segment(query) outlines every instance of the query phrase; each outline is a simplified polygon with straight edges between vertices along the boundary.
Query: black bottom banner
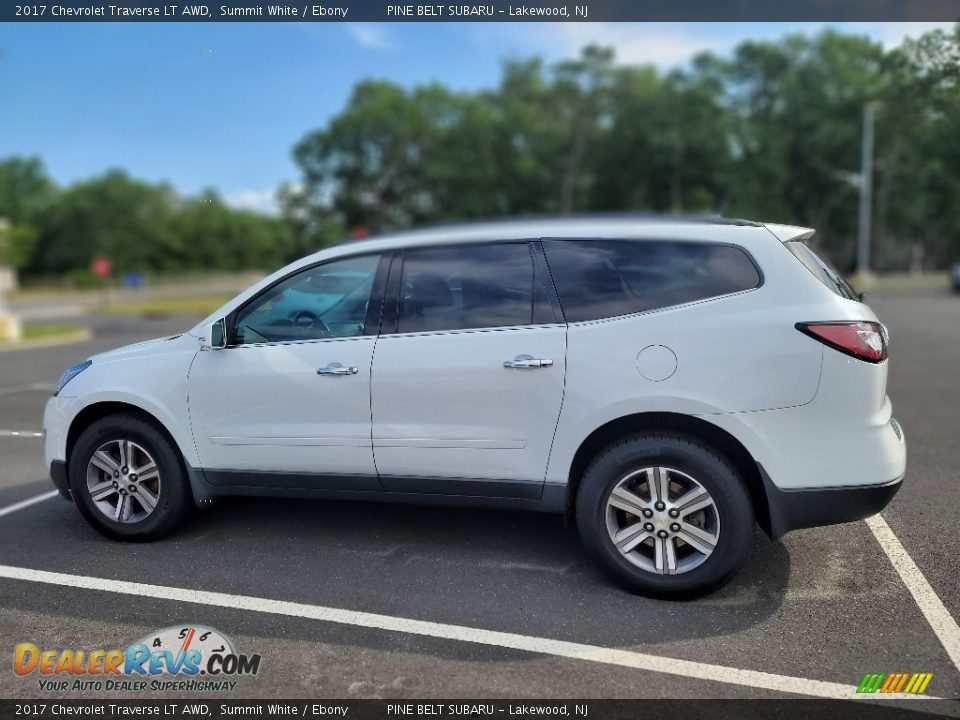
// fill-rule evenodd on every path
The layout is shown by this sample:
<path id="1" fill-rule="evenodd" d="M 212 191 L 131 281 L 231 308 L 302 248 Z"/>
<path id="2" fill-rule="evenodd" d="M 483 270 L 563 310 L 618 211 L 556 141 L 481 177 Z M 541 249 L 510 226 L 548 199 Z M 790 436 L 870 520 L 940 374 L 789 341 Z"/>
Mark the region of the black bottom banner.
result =
<path id="1" fill-rule="evenodd" d="M 960 702 L 937 700 L 876 701 L 872 700 L 622 700 L 471 700 L 239 700 L 52 700 L 0 700 L 0 718 L 156 718 L 166 720 L 186 718 L 235 718 L 240 717 L 387 720 L 398 718 L 534 718 L 590 718 L 594 720 L 631 719 L 684 720 L 688 718 L 708 720 L 768 718 L 776 719 L 855 720 L 860 718 L 941 717 L 960 717 Z"/>

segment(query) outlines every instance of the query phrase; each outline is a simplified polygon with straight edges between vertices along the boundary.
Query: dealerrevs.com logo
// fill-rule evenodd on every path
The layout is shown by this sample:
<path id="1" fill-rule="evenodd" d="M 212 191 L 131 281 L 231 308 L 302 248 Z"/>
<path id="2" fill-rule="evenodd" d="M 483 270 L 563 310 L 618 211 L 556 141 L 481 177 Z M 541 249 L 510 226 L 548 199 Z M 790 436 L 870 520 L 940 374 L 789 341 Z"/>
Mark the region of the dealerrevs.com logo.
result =
<path id="1" fill-rule="evenodd" d="M 23 677 L 36 675 L 40 691 L 233 691 L 238 677 L 256 675 L 260 669 L 261 655 L 237 653 L 231 640 L 222 633 L 212 628 L 199 625 L 169 627 L 150 634 L 123 649 L 43 649 L 32 643 L 20 643 L 14 647 L 14 673 Z"/>

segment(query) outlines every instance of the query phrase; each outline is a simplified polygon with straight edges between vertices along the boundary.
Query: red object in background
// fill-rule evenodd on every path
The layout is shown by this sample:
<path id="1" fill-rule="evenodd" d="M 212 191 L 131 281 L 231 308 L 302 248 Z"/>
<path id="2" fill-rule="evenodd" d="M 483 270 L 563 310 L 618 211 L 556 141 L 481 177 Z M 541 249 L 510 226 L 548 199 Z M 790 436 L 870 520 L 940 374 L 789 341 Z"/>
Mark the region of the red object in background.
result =
<path id="1" fill-rule="evenodd" d="M 363 239 L 369 235 L 369 230 L 364 226 L 359 226 L 355 228 L 351 234 L 351 239 Z"/>
<path id="2" fill-rule="evenodd" d="M 112 264 L 106 257 L 98 256 L 92 260 L 90 268 L 92 273 L 97 277 L 102 279 L 108 277 L 112 270 Z"/>

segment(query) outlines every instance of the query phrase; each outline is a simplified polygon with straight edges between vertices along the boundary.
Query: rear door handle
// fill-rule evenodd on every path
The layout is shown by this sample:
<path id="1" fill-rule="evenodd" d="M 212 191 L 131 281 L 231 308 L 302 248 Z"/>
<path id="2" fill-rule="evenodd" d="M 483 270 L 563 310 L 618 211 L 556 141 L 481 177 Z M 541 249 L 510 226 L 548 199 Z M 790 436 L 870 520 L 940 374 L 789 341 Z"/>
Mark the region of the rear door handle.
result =
<path id="1" fill-rule="evenodd" d="M 503 362 L 503 367 L 509 369 L 534 369 L 551 367 L 554 360 L 546 358 L 534 358 L 529 355 L 519 355 L 511 360 L 507 360 Z"/>
<path id="2" fill-rule="evenodd" d="M 331 363 L 326 366 L 318 368 L 316 373 L 319 375 L 329 375 L 334 376 L 355 375 L 358 373 L 358 367 L 354 366 L 344 366 L 339 363 Z"/>

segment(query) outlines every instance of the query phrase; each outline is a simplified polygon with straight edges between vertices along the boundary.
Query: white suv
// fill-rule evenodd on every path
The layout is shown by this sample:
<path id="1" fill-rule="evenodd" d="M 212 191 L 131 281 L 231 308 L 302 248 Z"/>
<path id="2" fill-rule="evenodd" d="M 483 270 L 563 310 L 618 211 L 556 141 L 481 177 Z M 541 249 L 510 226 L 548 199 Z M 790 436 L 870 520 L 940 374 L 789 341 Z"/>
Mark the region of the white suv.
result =
<path id="1" fill-rule="evenodd" d="M 664 597 L 698 595 L 725 582 L 749 556 L 755 521 L 775 539 L 792 529 L 856 520 L 879 512 L 899 489 L 906 466 L 905 441 L 886 394 L 888 336 L 874 314 L 805 243 L 809 229 L 721 219 L 594 219 L 464 225 L 401 233 L 328 248 L 272 274 L 183 335 L 142 343 L 96 356 L 66 371 L 45 413 L 45 452 L 54 482 L 96 528 L 114 539 L 151 540 L 173 529 L 192 506 L 206 507 L 222 496 L 266 495 L 471 505 L 538 510 L 574 515 L 584 543 L 604 568 L 632 590 Z"/>

